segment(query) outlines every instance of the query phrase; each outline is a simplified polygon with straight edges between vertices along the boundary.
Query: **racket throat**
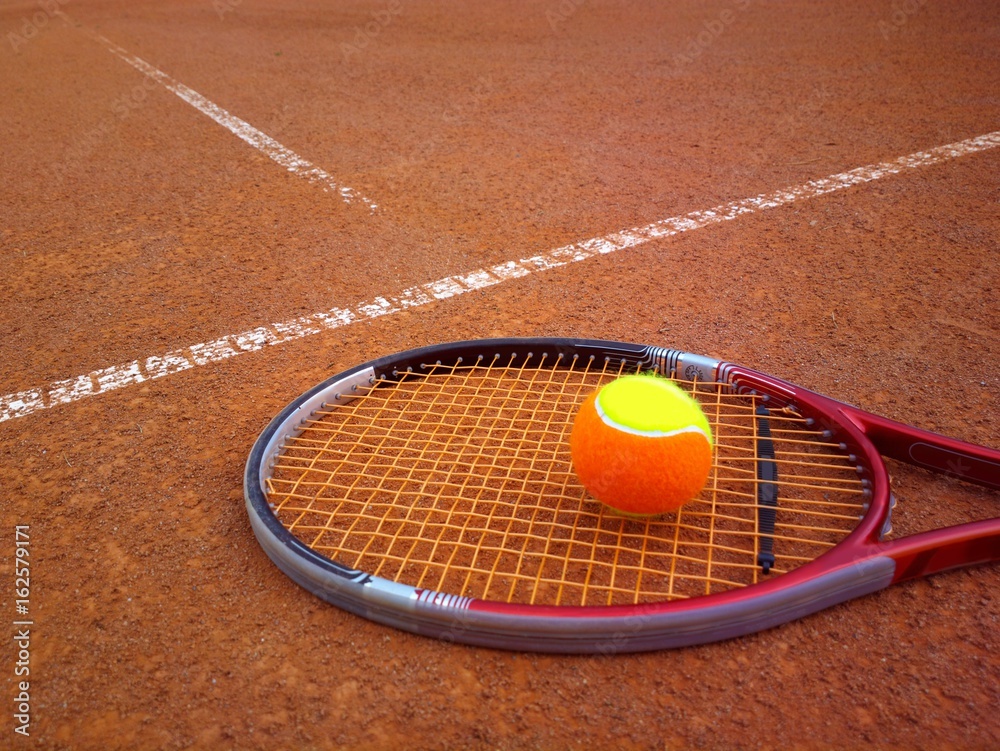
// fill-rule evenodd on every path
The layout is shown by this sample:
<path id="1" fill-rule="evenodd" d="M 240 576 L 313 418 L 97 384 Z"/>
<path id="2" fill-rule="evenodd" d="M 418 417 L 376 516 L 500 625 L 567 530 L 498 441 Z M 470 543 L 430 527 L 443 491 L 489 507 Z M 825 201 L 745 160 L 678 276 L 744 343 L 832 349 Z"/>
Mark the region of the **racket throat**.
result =
<path id="1" fill-rule="evenodd" d="M 756 443 L 756 467 L 757 481 L 756 485 L 757 503 L 757 526 L 758 544 L 757 563 L 761 568 L 763 574 L 769 574 L 775 563 L 774 546 L 774 539 L 778 501 L 778 473 L 775 458 L 775 451 L 770 428 L 770 411 L 766 406 L 760 405 L 755 409 L 757 430 Z"/>

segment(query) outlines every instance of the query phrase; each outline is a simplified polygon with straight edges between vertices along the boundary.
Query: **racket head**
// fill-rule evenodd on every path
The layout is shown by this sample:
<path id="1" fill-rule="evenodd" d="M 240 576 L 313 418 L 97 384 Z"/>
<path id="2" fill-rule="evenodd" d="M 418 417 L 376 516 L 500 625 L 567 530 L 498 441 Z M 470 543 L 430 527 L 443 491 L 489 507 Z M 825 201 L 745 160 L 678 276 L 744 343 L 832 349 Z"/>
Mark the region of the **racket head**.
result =
<path id="1" fill-rule="evenodd" d="M 442 639 L 495 647 L 554 652 L 609 652 L 667 648 L 724 639 L 762 629 L 887 586 L 894 579 L 894 561 L 872 548 L 887 528 L 891 507 L 888 479 L 883 462 L 859 426 L 837 416 L 838 403 L 753 371 L 677 350 L 598 340 L 552 339 L 507 339 L 463 342 L 413 350 L 359 365 L 316 386 L 288 405 L 261 434 L 250 453 L 245 472 L 246 504 L 255 534 L 270 558 L 295 582 L 338 607 L 376 621 Z M 595 502 L 574 482 L 567 445 L 573 410 L 596 386 L 621 374 L 648 370 L 675 377 L 700 400 L 717 436 L 715 464 L 706 492 L 673 515 L 647 520 L 625 519 Z M 381 452 L 402 455 L 414 448 L 407 407 L 428 381 L 479 369 L 472 398 L 480 407 L 430 427 L 438 457 L 391 465 L 377 459 Z M 418 466 L 423 460 L 439 471 L 462 457 L 446 452 L 459 427 L 464 444 L 481 443 L 475 461 L 495 468 L 505 454 L 504 442 L 489 442 L 498 430 L 535 449 L 551 444 L 546 470 L 533 482 L 532 468 L 542 461 L 512 454 L 498 476 L 468 482 L 480 469 L 458 465 L 458 491 L 442 497 Z M 777 533 L 760 532 L 756 439 L 759 405 L 767 406 L 776 437 L 781 494 Z M 375 393 L 400 390 L 403 384 L 416 386 L 392 409 L 380 405 L 386 425 L 362 439 L 345 425 Z M 517 390 L 514 407 L 499 408 L 508 377 L 560 396 L 550 403 Z M 764 574 L 757 561 L 761 540 L 769 536 L 780 541 L 778 562 L 772 574 Z M 365 471 L 341 480 L 354 445 L 368 441 Z M 534 435 L 531 422 L 518 423 L 518 410 L 547 413 L 547 424 Z M 385 533 L 383 538 L 348 540 L 361 526 Z M 486 424 L 486 414 L 514 409 L 503 425 Z M 295 444 L 327 442 L 318 453 L 296 454 Z M 443 559 L 462 558 L 451 573 L 440 574 Z M 527 491 L 505 495 L 504 483 L 519 482 Z M 431 565 L 414 573 L 406 570 L 418 559 Z M 510 465 L 527 462 L 512 482 Z M 320 477 L 333 477 L 334 490 L 321 486 Z M 445 401 L 462 401 L 445 387 Z M 361 415 L 360 423 L 378 422 L 370 415 Z M 496 519 L 506 536 L 489 526 Z"/>

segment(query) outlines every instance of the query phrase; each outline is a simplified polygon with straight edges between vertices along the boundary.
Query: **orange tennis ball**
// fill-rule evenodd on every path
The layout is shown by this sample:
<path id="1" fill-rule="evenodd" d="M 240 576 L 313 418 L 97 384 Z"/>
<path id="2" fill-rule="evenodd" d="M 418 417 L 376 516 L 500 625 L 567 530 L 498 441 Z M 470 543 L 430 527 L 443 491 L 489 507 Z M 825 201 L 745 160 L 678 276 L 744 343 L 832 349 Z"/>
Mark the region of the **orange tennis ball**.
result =
<path id="1" fill-rule="evenodd" d="M 576 416 L 570 437 L 572 464 L 581 483 L 598 500 L 626 514 L 655 515 L 675 510 L 700 492 L 707 480 L 712 462 L 712 432 L 707 419 L 696 401 L 670 380 L 654 375 L 631 375 L 608 383 L 585 400 Z"/>

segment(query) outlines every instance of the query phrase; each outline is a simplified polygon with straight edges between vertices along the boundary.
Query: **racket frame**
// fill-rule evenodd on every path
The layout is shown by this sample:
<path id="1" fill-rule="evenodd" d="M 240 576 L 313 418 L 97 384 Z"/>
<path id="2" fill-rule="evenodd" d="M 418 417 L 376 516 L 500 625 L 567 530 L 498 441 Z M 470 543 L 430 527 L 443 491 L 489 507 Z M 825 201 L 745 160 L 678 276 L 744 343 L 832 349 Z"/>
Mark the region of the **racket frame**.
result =
<path id="1" fill-rule="evenodd" d="M 251 450 L 245 469 L 244 490 L 251 526 L 264 551 L 287 576 L 313 594 L 345 610 L 381 623 L 442 640 L 508 649 L 568 653 L 609 653 L 671 648 L 718 641 L 770 628 L 911 578 L 1000 558 L 1000 517 L 940 529 L 892 541 L 881 539 L 889 526 L 893 500 L 883 455 L 991 487 L 1000 487 L 1000 452 L 947 438 L 884 418 L 753 370 L 677 350 L 598 340 L 536 338 L 479 340 L 415 349 L 359 365 L 319 384 L 293 401 L 265 428 Z M 382 380 L 420 371 L 422 365 L 459 359 L 472 363 L 485 351 L 503 361 L 533 351 L 568 358 L 598 356 L 621 359 L 631 368 L 654 369 L 667 375 L 723 383 L 736 393 L 761 395 L 771 406 L 790 407 L 805 415 L 832 416 L 823 427 L 858 461 L 858 471 L 870 492 L 869 509 L 845 539 L 826 553 L 792 571 L 745 587 L 689 599 L 630 605 L 594 606 L 530 605 L 489 601 L 412 587 L 342 565 L 311 550 L 282 525 L 267 502 L 266 481 L 279 450 L 319 408 L 365 394 Z"/>

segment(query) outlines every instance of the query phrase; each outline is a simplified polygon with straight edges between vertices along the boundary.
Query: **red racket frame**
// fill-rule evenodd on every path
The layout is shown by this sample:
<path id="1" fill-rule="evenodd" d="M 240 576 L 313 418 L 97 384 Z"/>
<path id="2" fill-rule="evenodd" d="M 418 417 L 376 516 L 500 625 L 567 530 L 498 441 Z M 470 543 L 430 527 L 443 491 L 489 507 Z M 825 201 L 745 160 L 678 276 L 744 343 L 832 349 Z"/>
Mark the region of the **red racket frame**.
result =
<path id="1" fill-rule="evenodd" d="M 594 340 L 533 339 L 462 342 L 410 351 L 357 366 L 303 394 L 274 419 L 255 444 L 247 463 L 245 490 L 252 526 L 264 550 L 285 573 L 308 590 L 348 611 L 410 631 L 452 641 L 496 647 L 550 652 L 607 653 L 677 647 L 720 640 L 761 630 L 903 581 L 958 567 L 1000 560 L 1000 518 L 986 519 L 887 541 L 881 539 L 892 510 L 891 486 L 883 456 L 1000 490 L 1000 451 L 970 444 L 896 422 L 750 369 L 675 350 Z M 478 351 L 524 353 L 533 350 L 553 351 L 561 356 L 622 356 L 647 367 L 726 383 L 738 393 L 756 392 L 767 397 L 770 406 L 791 408 L 816 422 L 858 459 L 859 471 L 871 487 L 870 508 L 852 532 L 832 550 L 790 572 L 747 587 L 685 600 L 608 607 L 527 605 L 493 602 L 415 588 L 353 570 L 313 552 L 282 527 L 269 508 L 264 491 L 266 468 L 286 435 L 319 405 L 347 390 L 443 357 L 474 357 Z"/>

